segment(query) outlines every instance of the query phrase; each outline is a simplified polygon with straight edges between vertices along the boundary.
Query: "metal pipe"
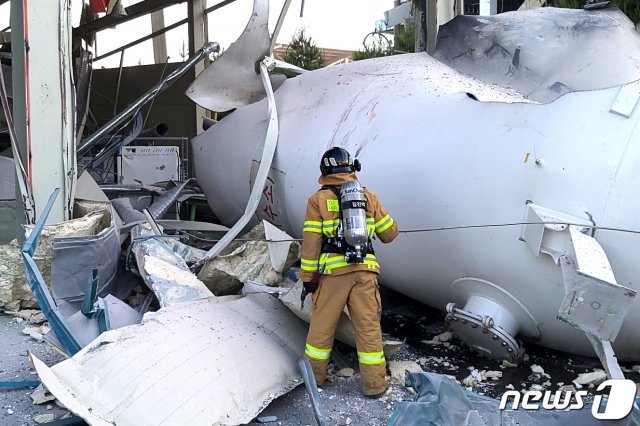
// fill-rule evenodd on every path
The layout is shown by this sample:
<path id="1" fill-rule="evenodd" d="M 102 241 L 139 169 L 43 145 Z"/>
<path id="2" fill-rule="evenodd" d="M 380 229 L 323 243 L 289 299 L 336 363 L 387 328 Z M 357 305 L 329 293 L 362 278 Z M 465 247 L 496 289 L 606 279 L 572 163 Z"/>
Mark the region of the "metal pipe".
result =
<path id="1" fill-rule="evenodd" d="M 187 18 L 177 22 L 143 37 L 125 45 L 99 56 L 94 59 L 94 62 L 96 62 L 112 55 L 125 50 L 138 44 L 163 34 L 171 30 L 187 23 Z"/>
<path id="2" fill-rule="evenodd" d="M 100 60 L 127 49 L 143 42 L 165 33 L 189 22 L 186 18 L 152 33 L 125 45 L 94 58 L 94 63 Z M 219 9 L 227 5 L 232 3 L 237 0 L 226 0 L 218 4 L 212 6 L 204 10 L 205 17 L 209 13 Z"/>
<path id="3" fill-rule="evenodd" d="M 149 225 L 151 229 L 155 235 L 160 236 L 162 235 L 162 233 L 149 210 L 145 208 L 143 211 L 143 213 L 147 219 Z"/>
<path id="4" fill-rule="evenodd" d="M 121 85 L 121 81 L 123 65 L 125 50 L 121 51 L 120 59 L 118 77 L 115 97 L 113 109 L 113 115 L 115 116 L 117 112 L 117 106 L 119 98 L 119 94 Z"/>
<path id="5" fill-rule="evenodd" d="M 219 51 L 220 46 L 217 42 L 208 43 L 196 52 L 188 61 L 172 72 L 172 73 L 113 118 L 106 124 L 97 131 L 85 139 L 79 146 L 77 150 L 78 157 L 85 155 L 95 143 L 137 111 L 156 96 L 161 93 L 169 87 L 197 63 L 205 57 L 212 53 Z"/>

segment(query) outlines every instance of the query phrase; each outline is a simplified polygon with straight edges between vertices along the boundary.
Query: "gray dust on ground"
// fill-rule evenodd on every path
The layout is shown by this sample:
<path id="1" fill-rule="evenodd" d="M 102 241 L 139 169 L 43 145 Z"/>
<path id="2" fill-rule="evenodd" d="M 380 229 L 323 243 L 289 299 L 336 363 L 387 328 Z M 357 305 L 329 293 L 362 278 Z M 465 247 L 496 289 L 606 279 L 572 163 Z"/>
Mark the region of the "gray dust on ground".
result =
<path id="1" fill-rule="evenodd" d="M 39 380 L 36 372 L 30 364 L 27 356 L 29 352 L 33 353 L 46 364 L 50 366 L 62 361 L 65 357 L 51 349 L 47 343 L 37 341 L 28 335 L 22 333 L 23 328 L 37 326 L 26 321 L 22 321 L 6 314 L 0 314 L 0 381 L 30 381 Z M 7 426 L 34 425 L 36 416 L 51 414 L 56 418 L 61 418 L 69 412 L 65 409 L 60 407 L 53 400 L 36 406 L 31 398 L 34 388 L 20 388 L 18 389 L 0 389 L 0 425 Z"/>

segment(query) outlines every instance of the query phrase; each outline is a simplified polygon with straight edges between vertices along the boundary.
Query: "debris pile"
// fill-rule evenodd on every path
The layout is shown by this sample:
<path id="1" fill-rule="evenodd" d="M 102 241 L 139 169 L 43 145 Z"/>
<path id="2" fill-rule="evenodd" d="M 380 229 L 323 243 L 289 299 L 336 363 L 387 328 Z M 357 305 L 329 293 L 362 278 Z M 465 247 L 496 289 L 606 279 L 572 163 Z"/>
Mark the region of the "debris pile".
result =
<path id="1" fill-rule="evenodd" d="M 242 289 L 244 283 L 248 281 L 254 281 L 267 286 L 280 286 L 284 281 L 281 271 L 277 271 L 272 265 L 269 248 L 269 244 L 265 240 L 265 226 L 261 223 L 239 240 L 232 243 L 218 256 L 206 262 L 197 277 L 217 296 L 223 295 L 236 294 Z M 299 259 L 299 243 L 294 243 L 290 246 L 287 260 L 283 268 L 285 271 Z"/>
<path id="2" fill-rule="evenodd" d="M 13 311 L 26 308 L 37 308 L 38 305 L 33 296 L 25 277 L 25 270 L 21 255 L 20 248 L 16 240 L 9 244 L 0 246 L 0 308 Z M 70 220 L 59 224 L 47 225 L 43 228 L 38 247 L 34 255 L 34 259 L 46 283 L 51 283 L 51 264 L 53 257 L 53 239 L 60 238 L 97 235 L 101 231 L 110 225 L 109 220 L 109 215 L 105 210 L 91 212 L 82 218 Z M 32 228 L 26 228 L 26 236 L 30 234 Z"/>

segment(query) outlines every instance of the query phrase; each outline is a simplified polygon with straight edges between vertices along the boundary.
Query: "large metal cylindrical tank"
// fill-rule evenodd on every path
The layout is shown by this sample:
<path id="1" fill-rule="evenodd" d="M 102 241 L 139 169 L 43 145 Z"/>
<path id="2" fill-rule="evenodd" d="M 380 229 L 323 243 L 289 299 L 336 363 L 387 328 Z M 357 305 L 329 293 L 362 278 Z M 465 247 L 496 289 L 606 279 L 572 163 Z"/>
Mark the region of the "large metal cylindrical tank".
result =
<path id="1" fill-rule="evenodd" d="M 636 109 L 629 119 L 609 111 L 621 88 L 568 93 L 550 103 L 538 104 L 461 74 L 421 53 L 366 61 L 314 71 L 286 81 L 276 92 L 280 131 L 276 154 L 257 215 L 300 238 L 307 198 L 318 189 L 319 161 L 326 148 L 342 146 L 363 163 L 358 179 L 376 193 L 403 230 L 522 222 L 528 202 L 609 227 L 640 230 L 640 207 L 637 192 L 640 187 L 640 136 L 637 126 L 640 112 Z M 449 303 L 479 305 L 474 295 L 495 301 L 498 293 L 514 302 L 500 314 L 521 337 L 558 350 L 593 356 L 593 350 L 583 333 L 555 319 L 564 294 L 562 272 L 550 256 L 536 256 L 521 238 L 522 226 L 503 226 L 401 234 L 393 244 L 374 246 L 382 267 L 381 283 L 441 310 Z M 265 100 L 240 108 L 192 141 L 197 177 L 216 215 L 229 226 L 243 214 L 257 166 L 267 126 L 267 104 Z M 640 273 L 640 235 L 596 229 L 594 236 L 607 253 L 618 283 L 637 290 Z M 620 359 L 640 359 L 640 306 L 635 302 L 613 347 Z"/>

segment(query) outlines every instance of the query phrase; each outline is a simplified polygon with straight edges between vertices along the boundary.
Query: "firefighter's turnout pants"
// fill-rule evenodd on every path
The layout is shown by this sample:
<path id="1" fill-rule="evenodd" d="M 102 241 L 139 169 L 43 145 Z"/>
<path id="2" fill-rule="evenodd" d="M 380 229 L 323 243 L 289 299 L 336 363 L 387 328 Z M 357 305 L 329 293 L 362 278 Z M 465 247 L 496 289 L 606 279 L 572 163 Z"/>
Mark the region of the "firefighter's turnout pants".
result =
<path id="1" fill-rule="evenodd" d="M 358 358 L 360 367 L 362 390 L 365 395 L 376 395 L 386 391 L 387 387 L 385 376 L 386 364 L 383 352 L 382 336 L 380 325 L 381 303 L 376 273 L 367 271 L 355 271 L 340 275 L 321 275 L 318 289 L 313 294 L 313 311 L 306 343 L 305 353 L 313 369 L 318 385 L 322 384 L 325 379 L 336 327 L 344 306 L 348 308 L 355 331 Z"/>

